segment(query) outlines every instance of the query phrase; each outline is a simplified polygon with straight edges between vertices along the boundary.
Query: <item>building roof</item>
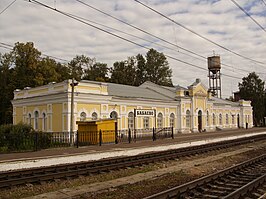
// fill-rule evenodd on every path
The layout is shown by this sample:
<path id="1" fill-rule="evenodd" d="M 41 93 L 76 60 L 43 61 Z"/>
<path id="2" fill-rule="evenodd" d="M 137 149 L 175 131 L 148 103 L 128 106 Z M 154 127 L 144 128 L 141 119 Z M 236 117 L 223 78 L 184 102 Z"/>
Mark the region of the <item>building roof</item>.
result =
<path id="1" fill-rule="evenodd" d="M 239 103 L 238 102 L 234 102 L 227 100 L 215 97 L 213 97 L 207 100 L 211 102 L 215 105 L 219 105 L 217 106 L 222 105 L 226 105 L 235 106 L 239 106 Z"/>
<path id="2" fill-rule="evenodd" d="M 110 83 L 107 83 L 107 90 L 109 95 L 114 96 L 136 98 L 154 99 L 161 100 L 174 100 L 171 97 L 159 91 L 159 87 L 161 87 L 157 85 L 158 87 L 157 89 L 153 89 L 149 87 L 143 86 L 138 86 L 140 87 L 126 85 Z"/>
<path id="3" fill-rule="evenodd" d="M 145 88 L 154 92 L 159 93 L 159 94 L 167 97 L 173 100 L 174 100 L 176 95 L 176 91 L 175 87 L 171 87 L 161 86 L 156 84 L 149 81 L 144 82 L 142 85 L 138 86 L 141 88 Z"/>

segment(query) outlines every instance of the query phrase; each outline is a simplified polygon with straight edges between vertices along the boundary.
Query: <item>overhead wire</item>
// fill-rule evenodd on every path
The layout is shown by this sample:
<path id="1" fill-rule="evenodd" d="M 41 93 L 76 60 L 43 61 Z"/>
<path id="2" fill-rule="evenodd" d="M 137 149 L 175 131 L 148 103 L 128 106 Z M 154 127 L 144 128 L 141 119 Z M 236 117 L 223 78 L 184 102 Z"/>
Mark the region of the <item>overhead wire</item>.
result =
<path id="1" fill-rule="evenodd" d="M 206 61 L 207 58 L 203 57 L 205 58 L 200 58 L 200 57 L 198 58 L 190 55 L 186 53 L 181 52 L 173 48 L 171 48 L 167 46 L 161 44 L 155 43 L 153 41 L 146 39 L 143 38 L 129 33 L 124 31 L 119 30 L 115 28 L 113 28 L 109 26 L 104 25 L 100 23 L 92 21 L 87 19 L 73 14 L 68 13 L 66 13 L 70 15 L 78 18 L 89 22 L 92 23 L 102 26 L 109 29 L 114 30 L 118 32 L 122 33 L 126 35 L 131 36 L 144 41 L 152 43 L 155 45 L 166 48 L 167 49 L 172 50 L 179 53 L 184 54 L 184 55 L 192 57 L 202 61 Z M 227 68 L 231 71 L 236 73 L 236 71 L 232 70 L 232 66 L 222 63 L 220 64 L 228 67 Z M 249 71 L 242 69 L 238 69 L 245 72 L 249 72 Z"/>
<path id="2" fill-rule="evenodd" d="M 10 50 L 13 50 L 14 46 L 11 45 L 3 42 L 0 42 L 0 47 Z M 51 58 L 62 61 L 67 62 L 69 62 L 69 60 L 64 59 L 56 57 L 57 56 L 53 56 L 43 53 L 41 54 L 46 57 Z"/>
<path id="3" fill-rule="evenodd" d="M 54 8 L 50 6 L 40 2 L 36 0 L 29 0 L 29 2 L 39 5 L 56 12 L 65 16 L 73 19 L 79 22 L 94 28 L 106 33 L 120 39 L 130 43 L 136 45 L 145 49 L 149 50 L 151 49 L 141 44 L 137 43 L 133 41 L 123 37 L 116 34 L 103 29 L 87 22 L 76 17 L 75 17 L 72 15 Z M 185 64 L 201 70 L 208 71 L 207 69 L 191 63 L 185 61 L 171 56 L 166 54 L 163 54 L 167 57 L 174 60 Z M 221 74 L 224 76 L 237 79 L 241 79 L 241 78 L 234 76 L 225 74 Z"/>
<path id="4" fill-rule="evenodd" d="M 190 32 L 203 39 L 225 50 L 231 53 L 247 60 L 249 60 L 255 63 L 265 66 L 266 63 L 264 63 L 240 54 L 226 47 L 221 45 L 214 41 L 200 34 L 195 31 L 176 21 L 170 18 L 164 14 L 147 5 L 142 2 L 138 0 L 133 0 L 136 2 L 150 10 L 165 18 L 175 24 Z"/>
<path id="5" fill-rule="evenodd" d="M 256 24 L 265 32 L 266 32 L 265 28 L 254 19 L 247 11 L 238 4 L 235 0 L 230 0 L 242 11 Z"/>
<path id="6" fill-rule="evenodd" d="M 201 60 L 206 61 L 207 57 L 204 56 L 192 51 L 185 48 L 179 45 L 173 43 L 169 41 L 155 35 L 138 27 L 120 19 L 108 13 L 97 8 L 96 7 L 84 2 L 80 0 L 75 0 L 78 2 L 90 8 L 107 16 L 120 22 L 137 30 L 162 41 L 170 45 L 178 48 L 194 55 L 196 56 L 192 56 L 188 54 L 184 53 L 183 53 L 180 51 L 178 51 L 179 53 L 184 54 L 191 57 Z M 222 62 L 220 64 L 227 67 L 227 68 L 236 73 L 239 73 L 237 72 L 232 70 L 233 66 L 231 66 Z M 238 68 L 240 71 L 247 72 L 251 72 L 249 71 L 244 69 Z M 199 58 L 197 58 L 198 56 Z"/>
<path id="7" fill-rule="evenodd" d="M 0 12 L 0 15 L 3 13 L 11 6 L 17 1 L 15 0 L 13 1 L 5 8 Z"/>
<path id="8" fill-rule="evenodd" d="M 202 59 L 192 56 L 189 54 L 182 52 L 179 51 L 179 50 L 169 47 L 165 45 L 160 44 L 150 40 L 140 37 L 124 31 L 108 26 L 91 20 L 85 19 L 87 18 L 82 17 L 72 14 L 68 13 L 68 14 L 83 20 L 87 21 L 91 23 L 96 24 L 109 29 L 112 30 L 119 32 L 132 37 L 148 42 L 153 44 L 167 49 L 172 50 L 174 51 L 185 55 L 188 56 L 199 59 L 199 60 L 203 60 L 203 59 L 202 57 Z M 205 59 L 204 59 L 205 62 L 207 60 Z"/>

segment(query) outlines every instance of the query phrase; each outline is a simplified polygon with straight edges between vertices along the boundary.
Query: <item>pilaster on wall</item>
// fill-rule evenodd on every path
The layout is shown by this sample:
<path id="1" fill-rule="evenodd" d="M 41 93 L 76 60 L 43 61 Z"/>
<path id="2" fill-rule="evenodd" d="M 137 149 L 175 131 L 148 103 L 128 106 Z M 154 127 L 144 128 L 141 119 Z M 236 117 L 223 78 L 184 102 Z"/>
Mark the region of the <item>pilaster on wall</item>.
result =
<path id="1" fill-rule="evenodd" d="M 52 104 L 47 104 L 47 131 L 49 132 L 53 132 L 53 128 L 52 121 L 53 118 L 52 117 L 53 113 Z"/>

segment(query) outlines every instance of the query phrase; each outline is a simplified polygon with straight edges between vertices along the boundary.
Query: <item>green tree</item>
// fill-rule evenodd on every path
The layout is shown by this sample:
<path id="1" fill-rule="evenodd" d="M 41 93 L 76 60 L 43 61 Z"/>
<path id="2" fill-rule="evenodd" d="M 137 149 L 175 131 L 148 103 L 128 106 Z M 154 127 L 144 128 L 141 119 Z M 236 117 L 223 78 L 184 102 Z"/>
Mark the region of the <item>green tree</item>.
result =
<path id="1" fill-rule="evenodd" d="M 135 85 L 136 73 L 136 69 L 134 57 L 129 57 L 128 59 L 124 61 L 116 62 L 113 64 L 113 68 L 110 70 L 111 74 L 111 78 L 110 81 L 114 83 L 129 85 Z"/>
<path id="2" fill-rule="evenodd" d="M 264 104 L 265 93 L 264 86 L 265 82 L 260 79 L 258 75 L 254 72 L 251 72 L 247 77 L 243 77 L 242 79 L 242 83 L 239 83 L 239 87 L 240 93 L 241 98 L 245 100 L 251 100 L 251 104 L 253 107 L 253 114 L 254 122 L 255 126 L 259 125 L 263 120 L 263 117 L 265 113 L 265 102 Z"/>
<path id="3" fill-rule="evenodd" d="M 0 99 L 0 124 L 3 124 L 12 123 L 12 105 L 10 100 L 13 99 L 13 90 L 16 88 L 15 81 L 13 65 L 13 60 L 12 55 L 11 53 L 7 53 L 3 55 L 0 54 L 0 94 L 1 92 Z"/>
<path id="4" fill-rule="evenodd" d="M 68 67 L 62 64 L 55 61 L 55 60 L 48 57 L 46 57 L 41 59 L 36 70 L 37 77 L 35 81 L 37 84 L 38 85 L 44 85 L 49 83 L 50 82 L 60 82 L 67 79 L 71 78 Z"/>
<path id="5" fill-rule="evenodd" d="M 173 86 L 171 78 L 172 76 L 172 71 L 169 66 L 169 64 L 164 54 L 156 51 L 157 50 L 151 49 L 147 52 L 146 57 L 146 62 L 145 67 L 147 72 L 146 73 L 146 80 L 148 80 L 152 82 L 160 85 L 169 86 Z"/>
<path id="6" fill-rule="evenodd" d="M 68 65 L 69 67 L 70 73 L 72 77 L 79 81 L 83 78 L 84 74 L 84 72 L 90 68 L 94 62 L 94 59 L 92 59 L 86 56 L 82 55 L 78 55 L 70 61 Z"/>
<path id="7" fill-rule="evenodd" d="M 138 54 L 136 57 L 136 61 L 137 65 L 136 70 L 136 76 L 135 85 L 138 86 L 145 82 L 147 79 L 147 78 L 146 61 L 144 57 L 142 56 L 144 55 Z"/>
<path id="8" fill-rule="evenodd" d="M 104 82 L 108 81 L 108 69 L 107 64 L 98 62 L 95 63 L 91 65 L 93 66 L 91 66 L 85 70 L 84 78 L 82 79 L 88 80 Z"/>
<path id="9" fill-rule="evenodd" d="M 139 86 L 146 81 L 150 81 L 157 84 L 167 86 L 173 86 L 171 78 L 172 76 L 172 71 L 170 68 L 167 60 L 163 53 L 160 53 L 153 49 L 151 49 L 146 53 L 146 60 L 143 55 L 139 54 L 135 57 L 131 57 L 125 61 L 115 62 L 111 71 L 111 82 L 123 84 Z"/>
<path id="10" fill-rule="evenodd" d="M 41 52 L 34 48 L 34 44 L 31 42 L 27 42 L 26 44 L 22 43 L 16 43 L 14 48 L 13 49 L 12 53 L 14 57 L 15 71 L 16 80 L 16 84 L 18 88 L 31 87 L 42 85 L 42 83 L 40 80 L 41 76 L 38 72 L 39 63 L 41 59 Z"/>
<path id="11" fill-rule="evenodd" d="M 57 81 L 55 82 L 62 81 L 69 78 L 70 76 L 68 67 L 59 63 L 54 60 L 47 57 L 43 58 L 41 56 L 41 52 L 35 48 L 32 42 L 25 43 L 16 43 L 12 51 L 3 55 L 0 55 L 0 93 L 1 91 L 0 100 L 0 124 L 12 123 L 12 106 L 11 101 L 13 98 L 13 91 L 16 89 L 22 89 L 26 87 L 34 87 L 46 84 L 50 82 Z"/>

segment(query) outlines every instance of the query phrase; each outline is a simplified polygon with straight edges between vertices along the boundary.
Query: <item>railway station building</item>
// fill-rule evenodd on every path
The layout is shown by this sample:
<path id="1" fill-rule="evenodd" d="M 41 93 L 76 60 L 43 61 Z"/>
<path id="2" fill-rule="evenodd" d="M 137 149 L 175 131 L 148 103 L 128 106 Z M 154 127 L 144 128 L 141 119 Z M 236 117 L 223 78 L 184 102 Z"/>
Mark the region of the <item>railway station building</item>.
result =
<path id="1" fill-rule="evenodd" d="M 251 102 L 242 100 L 238 102 L 233 102 L 212 96 L 200 79 L 196 79 L 196 81 L 186 88 L 181 86 L 171 87 L 160 86 L 151 82 L 146 82 L 137 87 L 119 84 L 82 80 L 75 86 L 74 93 L 74 109 L 73 113 L 74 121 L 74 125 L 78 121 L 88 121 L 112 118 L 117 120 L 117 127 L 119 130 L 128 129 L 143 129 L 154 128 L 173 127 L 175 133 L 187 133 L 207 131 L 214 131 L 219 129 L 249 128 L 253 127 L 253 114 Z M 13 106 L 13 123 L 17 124 L 21 122 L 31 124 L 34 129 L 46 132 L 70 132 L 71 110 L 71 80 L 66 80 L 59 83 L 50 83 L 46 85 L 34 88 L 27 87 L 22 90 L 15 90 L 12 102 Z M 74 126 L 74 131 L 77 131 L 77 125 Z M 138 116 L 135 111 L 138 111 Z"/>

